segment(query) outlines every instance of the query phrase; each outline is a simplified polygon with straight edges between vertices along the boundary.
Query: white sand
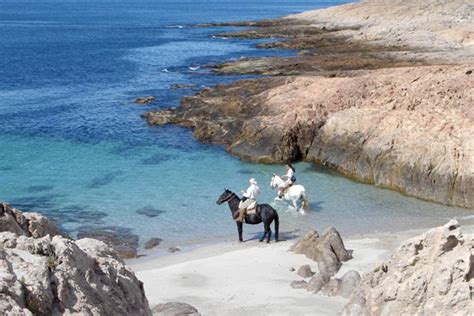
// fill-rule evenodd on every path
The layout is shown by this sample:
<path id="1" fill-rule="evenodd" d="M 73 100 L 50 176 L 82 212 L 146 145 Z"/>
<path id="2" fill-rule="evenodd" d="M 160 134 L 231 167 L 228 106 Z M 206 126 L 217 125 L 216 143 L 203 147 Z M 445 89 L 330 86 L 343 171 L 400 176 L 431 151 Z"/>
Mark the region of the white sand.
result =
<path id="1" fill-rule="evenodd" d="M 250 241 L 242 244 L 232 243 L 208 246 L 185 253 L 174 254 L 141 263 L 130 261 L 130 265 L 144 283 L 146 295 L 152 307 L 158 303 L 176 301 L 188 303 L 194 306 L 204 315 L 335 315 L 344 305 L 346 300 L 339 297 L 326 297 L 290 287 L 291 281 L 302 279 L 294 272 L 289 271 L 291 267 L 298 269 L 301 265 L 308 264 L 317 272 L 317 263 L 303 256 L 286 251 L 294 241 L 266 244 L 262 244 L 257 241 Z M 378 238 L 365 238 L 345 241 L 346 248 L 353 251 L 354 259 L 344 264 L 337 276 L 355 268 L 362 273 L 371 269 L 374 264 L 388 257 L 387 245 Z"/>

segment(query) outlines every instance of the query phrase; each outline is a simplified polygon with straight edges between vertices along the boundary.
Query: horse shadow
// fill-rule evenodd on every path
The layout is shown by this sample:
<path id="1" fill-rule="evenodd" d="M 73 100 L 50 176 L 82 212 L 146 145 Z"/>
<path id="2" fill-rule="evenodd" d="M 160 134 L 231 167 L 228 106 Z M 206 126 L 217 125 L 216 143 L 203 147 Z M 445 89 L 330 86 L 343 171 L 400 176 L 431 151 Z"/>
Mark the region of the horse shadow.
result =
<path id="1" fill-rule="evenodd" d="M 299 229 L 294 229 L 296 230 L 288 231 L 280 231 L 279 234 L 279 238 L 278 242 L 293 240 L 294 240 L 300 237 L 300 234 L 298 234 L 302 231 Z M 263 234 L 262 232 L 255 232 L 253 233 L 248 233 L 252 236 L 251 237 L 243 241 L 245 242 L 257 240 L 259 240 L 262 238 Z"/>

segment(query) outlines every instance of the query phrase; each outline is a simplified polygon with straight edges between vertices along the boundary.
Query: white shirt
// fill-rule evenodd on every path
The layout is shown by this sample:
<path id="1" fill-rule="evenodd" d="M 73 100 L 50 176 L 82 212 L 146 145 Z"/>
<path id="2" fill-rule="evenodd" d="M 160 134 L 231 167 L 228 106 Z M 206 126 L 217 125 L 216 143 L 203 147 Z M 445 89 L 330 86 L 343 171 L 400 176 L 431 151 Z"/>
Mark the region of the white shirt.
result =
<path id="1" fill-rule="evenodd" d="M 289 168 L 286 175 L 287 179 L 292 179 L 290 178 L 294 175 L 294 171 L 290 168 Z"/>
<path id="2" fill-rule="evenodd" d="M 256 200 L 256 197 L 260 194 L 260 190 L 258 186 L 254 184 L 251 184 L 247 190 L 243 195 L 243 196 L 247 198 Z"/>

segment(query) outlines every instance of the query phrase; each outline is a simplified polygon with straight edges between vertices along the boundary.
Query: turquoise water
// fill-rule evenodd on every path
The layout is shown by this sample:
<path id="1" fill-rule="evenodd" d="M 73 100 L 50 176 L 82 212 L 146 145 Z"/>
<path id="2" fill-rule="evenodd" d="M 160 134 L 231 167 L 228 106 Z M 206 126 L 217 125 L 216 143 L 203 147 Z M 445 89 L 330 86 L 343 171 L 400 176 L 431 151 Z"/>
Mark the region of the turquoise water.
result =
<path id="1" fill-rule="evenodd" d="M 214 203 L 225 187 L 237 191 L 245 188 L 251 176 L 258 180 L 263 192 L 261 201 L 272 202 L 274 195 L 268 184 L 273 173 L 285 173 L 282 166 L 247 164 L 227 155 L 221 148 L 197 143 L 188 130 L 175 127 L 148 127 L 139 115 L 154 107 L 177 106 L 182 96 L 191 94 L 206 86 L 234 80 L 238 77 L 215 76 L 205 66 L 216 62 L 247 56 L 292 54 L 288 52 L 258 50 L 253 47 L 257 41 L 212 38 L 212 34 L 232 28 L 193 28 L 188 25 L 195 23 L 258 19 L 278 16 L 333 4 L 341 1 L 158 1 L 138 2 L 116 1 L 0 1 L 0 198 L 21 209 L 41 212 L 53 218 L 73 236 L 82 227 L 116 226 L 128 228 L 144 242 L 150 237 L 164 238 L 166 244 L 194 241 L 210 241 L 233 237 L 236 233 L 226 205 L 219 206 Z M 289 237 L 300 234 L 311 228 L 323 229 L 331 224 L 347 235 L 390 230 L 394 231 L 440 224 L 452 217 L 470 218 L 471 211 L 438 205 L 405 197 L 397 193 L 354 182 L 318 169 L 309 164 L 299 163 L 297 167 L 298 182 L 306 186 L 313 210 L 307 215 L 297 215 L 284 204 L 274 205 L 280 210 L 282 235 Z M 151 94 L 158 98 L 152 108 L 133 105 L 134 97 Z M 195 88 L 180 90 L 169 89 L 175 83 L 195 84 Z M 245 227 L 252 237 L 262 227 Z"/>

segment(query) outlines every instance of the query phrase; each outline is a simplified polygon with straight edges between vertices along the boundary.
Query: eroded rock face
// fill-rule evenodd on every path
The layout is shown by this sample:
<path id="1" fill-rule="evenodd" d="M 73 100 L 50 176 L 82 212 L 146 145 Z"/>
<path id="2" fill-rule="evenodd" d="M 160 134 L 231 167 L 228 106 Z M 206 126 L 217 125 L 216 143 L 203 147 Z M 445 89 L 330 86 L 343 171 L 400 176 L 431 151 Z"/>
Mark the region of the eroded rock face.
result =
<path id="1" fill-rule="evenodd" d="M 289 250 L 299 254 L 303 254 L 307 257 L 317 262 L 318 262 L 319 273 L 324 279 L 328 280 L 331 276 L 335 275 L 342 265 L 342 263 L 351 259 L 352 257 L 345 248 L 341 237 L 335 228 L 329 228 L 321 237 L 315 230 L 308 233 L 291 247 Z"/>
<path id="2" fill-rule="evenodd" d="M 0 239 L 2 246 L 0 253 L 0 313 L 4 314 L 8 312 L 20 315 L 54 315 L 58 314 L 105 315 L 151 315 L 147 300 L 144 293 L 143 285 L 125 265 L 112 248 L 100 241 L 92 239 L 84 239 L 73 241 L 57 235 L 53 237 L 49 235 L 39 238 L 20 236 L 10 232 L 0 232 Z"/>
<path id="3" fill-rule="evenodd" d="M 54 223 L 45 217 L 37 213 L 22 212 L 5 203 L 0 203 L 0 231 L 8 231 L 20 236 L 24 236 L 37 238 L 49 235 L 53 236 L 58 235 L 63 235 L 63 233 L 58 229 Z"/>
<path id="4" fill-rule="evenodd" d="M 458 66 L 448 65 L 383 69 L 347 73 L 342 77 L 303 76 L 268 78 L 241 81 L 228 85 L 221 85 L 204 90 L 193 97 L 185 98 L 179 108 L 148 113 L 146 118 L 152 124 L 176 124 L 193 129 L 196 137 L 202 141 L 224 145 L 229 152 L 245 160 L 268 163 L 276 163 L 300 159 L 324 165 L 355 179 L 380 186 L 397 190 L 409 195 L 446 204 L 474 208 L 474 113 L 472 106 L 474 87 L 471 63 Z"/>
<path id="5" fill-rule="evenodd" d="M 431 230 L 424 234 L 409 240 L 402 244 L 392 257 L 389 262 L 378 267 L 363 277 L 361 283 L 352 294 L 349 302 L 342 311 L 342 315 L 471 315 L 473 310 L 472 288 L 474 288 L 474 235 L 463 235 L 457 221 L 453 220 L 447 224 Z"/>

